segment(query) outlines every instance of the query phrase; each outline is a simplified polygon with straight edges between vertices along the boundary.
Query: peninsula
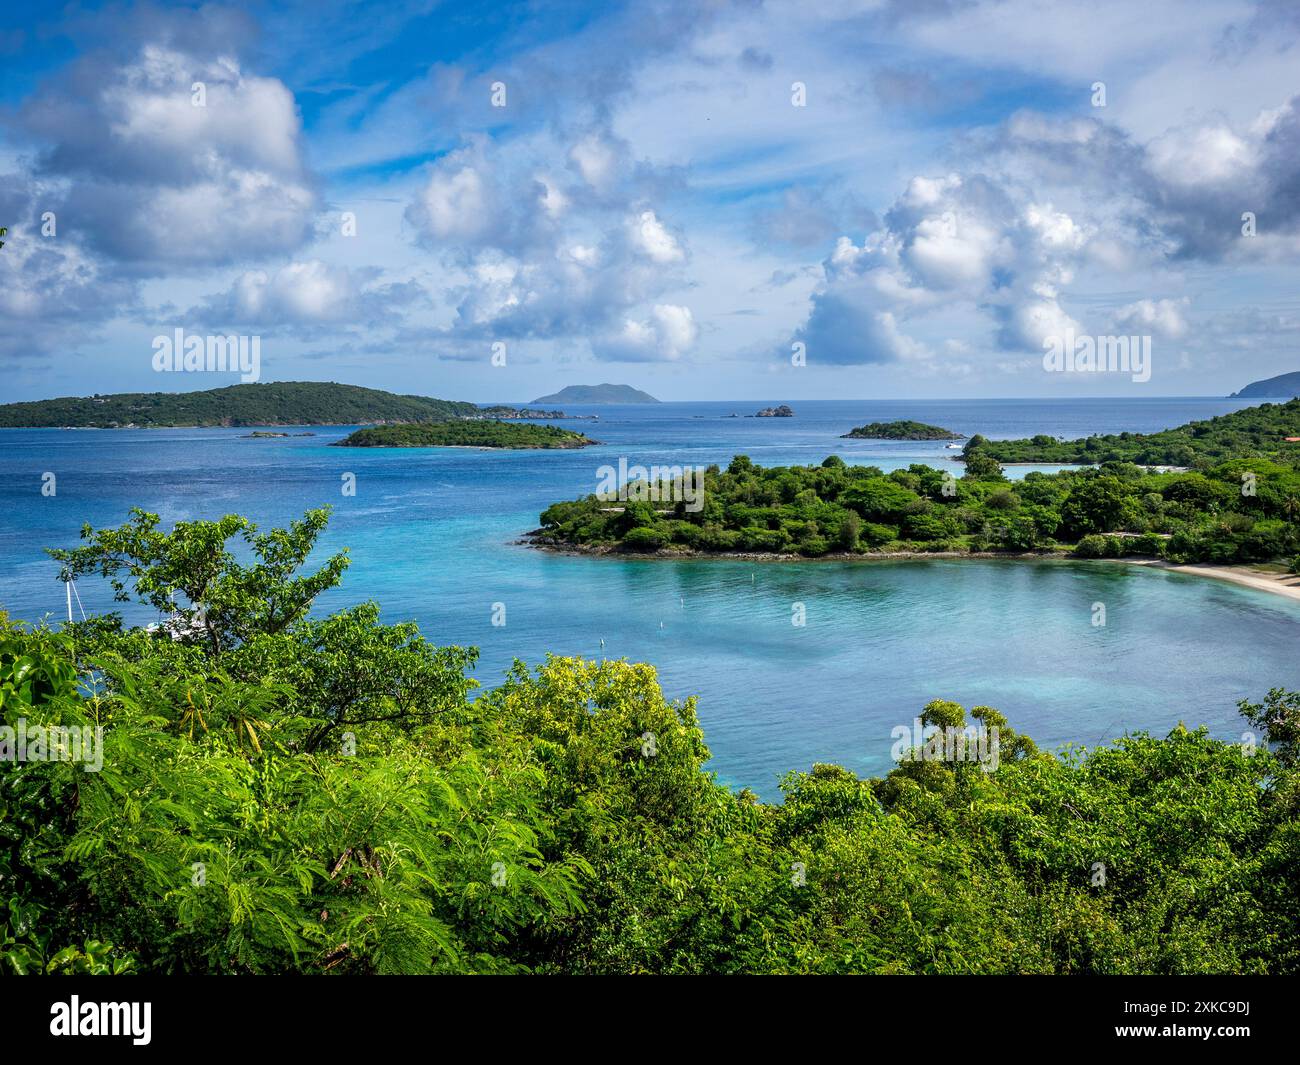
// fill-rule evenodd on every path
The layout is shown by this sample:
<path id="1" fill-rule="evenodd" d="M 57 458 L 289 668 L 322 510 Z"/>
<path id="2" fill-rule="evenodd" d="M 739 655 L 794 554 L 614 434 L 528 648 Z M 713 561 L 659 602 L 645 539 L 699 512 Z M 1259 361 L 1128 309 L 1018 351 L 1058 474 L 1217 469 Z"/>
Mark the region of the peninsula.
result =
<path id="1" fill-rule="evenodd" d="M 433 422 L 481 416 L 478 405 L 414 395 L 401 395 L 365 387 L 327 382 L 277 382 L 236 385 L 203 391 L 130 393 L 60 398 L 0 405 L 0 428 L 141 428 L 230 426 L 234 427 L 377 424 L 391 422 Z"/>
<path id="2" fill-rule="evenodd" d="M 1300 398 L 1279 404 L 1267 403 L 1155 433 L 1130 433 L 1098 435 L 1072 440 L 1059 440 L 1044 434 L 1025 439 L 991 441 L 978 434 L 970 438 L 963 451 L 968 463 L 976 452 L 999 463 L 1047 463 L 1096 464 L 1108 462 L 1129 462 L 1144 466 L 1165 466 L 1204 469 L 1235 459 L 1267 459 L 1295 466 L 1300 463 Z"/>
<path id="3" fill-rule="evenodd" d="M 238 385 L 193 392 L 129 393 L 60 398 L 0 405 L 0 428 L 83 428 L 266 427 L 312 425 L 418 424 L 460 420 L 548 420 L 572 417 L 596 421 L 597 415 L 570 416 L 559 410 L 532 410 L 499 405 L 486 406 L 330 382 L 274 382 Z"/>
<path id="4" fill-rule="evenodd" d="M 537 546 L 594 553 L 645 552 L 667 555 L 740 555 L 795 558 L 904 557 L 911 555 L 1071 555 L 1083 558 L 1136 557 L 1182 563 L 1270 563 L 1300 573 L 1300 401 L 1254 408 L 1157 434 L 1128 434 L 1071 443 L 1042 439 L 991 442 L 976 434 L 968 443 L 963 477 L 919 463 L 887 474 L 875 466 L 850 466 L 833 454 L 817 466 L 761 467 L 740 454 L 725 468 L 707 467 L 700 485 L 631 483 L 614 507 L 597 495 L 549 506 L 529 541 Z M 1030 472 L 1020 481 L 1006 480 L 998 456 L 1076 454 L 1075 447 L 1101 465 L 1055 473 Z M 1197 470 L 1147 470 L 1132 460 L 1176 456 Z M 1117 459 L 1109 455 L 1112 444 L 1124 447 Z"/>
<path id="5" fill-rule="evenodd" d="M 1253 382 L 1232 395 L 1227 398 L 1292 398 L 1300 396 L 1300 370 Z"/>

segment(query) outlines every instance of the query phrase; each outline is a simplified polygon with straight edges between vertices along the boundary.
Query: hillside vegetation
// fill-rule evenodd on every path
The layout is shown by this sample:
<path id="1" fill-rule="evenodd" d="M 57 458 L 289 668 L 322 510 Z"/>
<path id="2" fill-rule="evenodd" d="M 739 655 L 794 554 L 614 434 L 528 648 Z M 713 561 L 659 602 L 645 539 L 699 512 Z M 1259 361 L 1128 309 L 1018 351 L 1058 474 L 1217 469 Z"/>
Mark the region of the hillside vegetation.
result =
<path id="1" fill-rule="evenodd" d="M 991 441 L 977 434 L 963 448 L 968 456 L 977 450 L 999 463 L 1071 463 L 1090 464 L 1122 460 L 1139 464 L 1205 468 L 1231 459 L 1263 458 L 1293 466 L 1300 465 L 1300 442 L 1288 442 L 1286 437 L 1300 437 L 1300 398 L 1281 404 L 1264 404 L 1156 433 L 1147 434 L 1126 432 L 1071 440 L 1058 440 L 1042 434 L 1028 439 Z"/>
<path id="2" fill-rule="evenodd" d="M 844 438 L 900 440 L 953 440 L 964 439 L 963 435 L 944 428 L 910 420 L 897 420 L 888 422 L 875 422 L 852 429 L 848 434 L 843 434 Z"/>
<path id="3" fill-rule="evenodd" d="M 886 474 L 872 466 L 851 467 L 833 455 L 817 467 L 758 467 L 746 456 L 736 456 L 724 472 L 714 465 L 704 473 L 703 506 L 692 512 L 685 502 L 653 502 L 644 481 L 629 485 L 627 506 L 613 507 L 596 496 L 553 505 L 541 514 L 540 543 L 622 550 L 715 553 L 758 552 L 818 557 L 831 553 L 903 552 L 1022 552 L 1072 550 L 1085 557 L 1137 555 L 1185 561 L 1236 562 L 1294 558 L 1300 550 L 1300 470 L 1259 459 L 1231 461 L 1202 472 L 1156 473 L 1125 463 L 1055 474 L 1031 472 L 1019 483 L 1006 480 L 998 464 L 976 450 L 961 477 L 920 464 Z M 669 498 L 671 485 L 654 492 L 660 501 Z"/>
<path id="4" fill-rule="evenodd" d="M 127 426 L 150 427 L 248 426 L 269 425 L 346 425 L 391 422 L 433 422 L 480 415 L 476 404 L 394 393 L 357 386 L 324 382 L 276 382 L 237 385 L 204 391 L 175 393 L 132 393 L 85 397 L 71 397 L 0 405 L 0 428 L 77 427 L 112 428 Z"/>
<path id="5" fill-rule="evenodd" d="M 536 449 L 565 449 L 589 446 L 595 442 L 579 433 L 553 426 L 483 421 L 453 421 L 428 424 L 408 424 L 379 426 L 357 430 L 334 445 L 348 447 L 442 447 L 453 446 Z"/>
<path id="6" fill-rule="evenodd" d="M 1297 973 L 1300 960 L 1300 697 L 1278 689 L 1240 708 L 1256 744 L 1226 743 L 1181 725 L 1163 738 L 1137 733 L 1104 748 L 1047 754 L 995 709 L 936 699 L 918 710 L 927 733 L 970 727 L 998 737 L 999 758 L 982 763 L 943 756 L 943 743 L 897 751 L 897 769 L 868 781 L 834 765 L 792 767 L 779 806 L 728 790 L 703 769 L 709 757 L 693 700 L 666 701 L 651 666 L 553 657 L 471 700 L 474 649 L 432 646 L 412 624 L 384 624 L 374 603 L 311 618 L 312 600 L 341 580 L 346 554 L 304 571 L 327 515 L 315 510 L 288 529 L 261 532 L 239 516 L 160 529 L 157 516 L 138 512 L 120 529 L 85 530 L 82 547 L 54 552 L 68 576 L 107 575 L 123 598 L 180 614 L 177 640 L 100 616 L 58 632 L 0 624 L 0 712 L 9 726 L 103 729 L 99 772 L 72 761 L 0 760 L 0 969 L 11 972 L 186 974 L 332 973 L 1018 973 L 1085 974 Z"/>

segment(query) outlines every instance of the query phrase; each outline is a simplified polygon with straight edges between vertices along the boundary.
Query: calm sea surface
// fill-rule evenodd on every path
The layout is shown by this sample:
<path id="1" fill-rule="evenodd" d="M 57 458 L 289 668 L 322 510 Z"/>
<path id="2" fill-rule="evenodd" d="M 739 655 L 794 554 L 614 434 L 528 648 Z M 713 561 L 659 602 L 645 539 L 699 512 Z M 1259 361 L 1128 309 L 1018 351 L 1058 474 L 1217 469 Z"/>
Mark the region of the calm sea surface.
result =
<path id="1" fill-rule="evenodd" d="M 549 652 L 651 662 L 670 697 L 695 696 L 719 778 L 774 799 L 782 773 L 829 761 L 872 775 L 890 768 L 891 731 L 935 697 L 996 707 L 1043 745 L 1095 744 L 1138 729 L 1162 734 L 1180 721 L 1235 738 L 1243 731 L 1234 703 L 1280 685 L 1300 689 L 1300 604 L 1221 582 L 1115 564 L 944 560 L 871 564 L 630 561 L 557 556 L 514 545 L 549 503 L 595 492 L 602 464 L 725 464 L 738 452 L 763 465 L 819 462 L 830 453 L 888 470 L 920 461 L 945 466 L 953 453 L 939 444 L 840 440 L 838 435 L 868 421 L 910 418 L 992 438 L 1156 430 L 1250 405 L 1229 399 L 797 402 L 793 419 L 736 418 L 770 403 L 690 403 L 565 409 L 601 415 L 599 422 L 564 422 L 603 442 L 582 451 L 493 452 L 451 449 L 341 449 L 327 446 L 350 429 L 313 428 L 314 438 L 241 439 L 248 430 L 0 430 L 0 606 L 25 621 L 64 615 L 63 590 L 43 547 L 74 545 L 81 525 L 116 525 L 134 505 L 156 512 L 167 522 L 239 512 L 263 524 L 286 522 L 312 506 L 334 505 L 321 553 L 349 547 L 354 561 L 342 586 L 317 601 L 320 612 L 374 598 L 390 621 L 414 619 L 432 641 L 480 646 L 479 682 L 493 686 L 515 657 L 536 664 Z M 114 609 L 105 585 L 79 585 L 87 611 Z M 356 497 L 341 495 L 343 474 L 356 474 Z M 46 471 L 57 475 L 57 495 L 41 496 Z M 506 606 L 506 626 L 491 626 L 493 603 Z M 1107 626 L 1091 625 L 1096 602 L 1107 605 Z M 805 605 L 806 626 L 791 625 L 794 603 Z"/>

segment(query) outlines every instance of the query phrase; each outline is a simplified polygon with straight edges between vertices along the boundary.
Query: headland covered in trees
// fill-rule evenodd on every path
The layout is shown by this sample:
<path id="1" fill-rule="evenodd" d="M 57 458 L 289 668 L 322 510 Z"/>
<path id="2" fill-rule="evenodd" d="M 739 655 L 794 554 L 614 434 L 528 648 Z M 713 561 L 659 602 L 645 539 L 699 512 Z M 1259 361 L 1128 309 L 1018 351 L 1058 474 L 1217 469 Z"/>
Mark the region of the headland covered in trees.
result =
<path id="1" fill-rule="evenodd" d="M 416 395 L 401 395 L 373 388 L 329 382 L 302 381 L 254 383 L 190 392 L 123 393 L 19 402 L 0 405 L 0 428 L 156 428 L 179 427 L 418 424 L 475 420 L 566 419 L 564 411 L 488 406 Z"/>
<path id="2" fill-rule="evenodd" d="M 1281 405 L 1263 405 L 1157 434 L 1129 434 L 1061 442 L 1048 437 L 1017 441 L 989 441 L 977 434 L 965 444 L 962 474 L 919 463 L 887 474 L 872 466 L 851 466 L 831 455 L 819 466 L 762 468 L 740 454 L 724 470 L 714 464 L 704 471 L 703 501 L 688 508 L 672 485 L 630 484 L 621 491 L 627 505 L 613 508 L 597 495 L 548 507 L 530 541 L 542 547 L 684 555 L 767 554 L 792 558 L 875 557 L 913 553 L 1068 553 L 1085 558 L 1130 556 L 1190 563 L 1295 563 L 1300 544 L 1300 445 L 1286 437 L 1300 437 L 1300 399 Z M 1090 455 L 1099 465 L 1054 473 L 1030 472 L 1020 481 L 1007 480 L 998 459 L 1064 462 Z M 1137 463 L 1172 458 L 1195 468 L 1152 470 Z"/>

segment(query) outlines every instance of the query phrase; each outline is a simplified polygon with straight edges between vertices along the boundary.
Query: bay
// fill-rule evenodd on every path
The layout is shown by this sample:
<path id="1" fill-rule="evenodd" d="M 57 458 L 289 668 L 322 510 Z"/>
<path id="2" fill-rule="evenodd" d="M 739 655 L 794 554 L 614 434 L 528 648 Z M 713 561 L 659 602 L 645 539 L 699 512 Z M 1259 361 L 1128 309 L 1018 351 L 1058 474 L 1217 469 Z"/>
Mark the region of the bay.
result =
<path id="1" fill-rule="evenodd" d="M 82 524 L 117 525 L 138 505 L 170 522 L 239 512 L 264 525 L 285 523 L 312 506 L 334 506 L 321 554 L 349 547 L 354 561 L 341 586 L 319 599 L 318 613 L 374 598 L 388 621 L 415 620 L 431 641 L 480 646 L 478 680 L 493 686 L 515 658 L 537 664 L 548 652 L 651 662 L 670 697 L 699 696 L 699 713 L 720 779 L 776 799 L 782 773 L 829 761 L 868 775 L 890 768 L 891 729 L 907 725 L 933 697 L 994 706 L 1042 745 L 1102 743 L 1135 729 L 1161 734 L 1181 721 L 1236 739 L 1244 731 L 1234 703 L 1275 686 L 1300 687 L 1300 603 L 1216 581 L 1113 563 L 940 560 L 874 563 L 765 563 L 582 558 L 544 553 L 515 543 L 549 503 L 595 492 L 602 464 L 725 465 L 738 452 L 763 465 L 819 462 L 830 453 L 888 470 L 919 461 L 946 468 L 953 453 L 937 443 L 842 440 L 839 435 L 864 422 L 909 418 L 993 438 L 1157 430 L 1251 405 L 1248 401 L 1156 398 L 1143 400 L 749 401 L 567 408 L 569 413 L 598 413 L 598 422 L 562 422 L 603 442 L 583 451 L 492 452 L 455 449 L 345 449 L 328 446 L 352 427 L 306 427 L 311 437 L 246 439 L 247 429 L 0 430 L 0 606 L 19 619 L 63 618 L 63 589 L 43 547 L 73 545 Z M 84 581 L 78 588 L 88 611 L 118 609 L 105 585 Z M 791 402 L 794 419 L 742 417 L 778 402 Z M 1107 605 L 1107 625 L 1092 625 L 1094 603 Z M 497 603 L 505 605 L 505 626 L 491 624 Z M 55 495 L 40 492 L 47 472 L 55 476 Z M 343 495 L 346 474 L 355 475 L 356 496 Z M 807 624 L 794 626 L 795 604 L 802 604 Z"/>

